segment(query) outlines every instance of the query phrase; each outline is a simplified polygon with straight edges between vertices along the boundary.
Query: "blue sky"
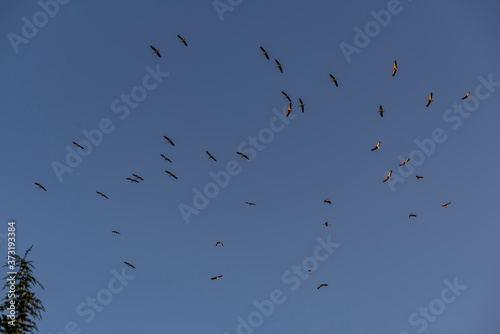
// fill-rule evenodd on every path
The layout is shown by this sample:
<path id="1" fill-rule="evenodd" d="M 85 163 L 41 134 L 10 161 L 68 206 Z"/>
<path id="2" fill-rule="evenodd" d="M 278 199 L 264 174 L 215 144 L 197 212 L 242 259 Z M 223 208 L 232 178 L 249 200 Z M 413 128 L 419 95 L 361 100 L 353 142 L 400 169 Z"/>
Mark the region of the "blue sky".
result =
<path id="1" fill-rule="evenodd" d="M 500 307 L 499 270 L 496 265 L 499 246 L 498 192 L 500 75 L 498 35 L 498 1 L 401 1 L 388 24 L 372 34 L 369 43 L 347 58 L 339 45 L 355 45 L 355 26 L 362 30 L 375 19 L 370 12 L 386 10 L 393 1 L 232 1 L 232 10 L 219 15 L 211 1 L 72 1 L 59 5 L 56 13 L 31 37 L 16 45 L 12 33 L 22 37 L 23 16 L 30 22 L 42 9 L 40 4 L 1 3 L 1 60 L 2 139 L 1 220 L 6 234 L 8 220 L 16 220 L 18 253 L 35 244 L 31 256 L 45 290 L 38 292 L 47 310 L 38 326 L 40 333 L 92 333 L 181 332 L 238 333 L 238 316 L 245 320 L 257 310 L 253 302 L 270 299 L 272 291 L 282 291 L 282 301 L 257 327 L 239 328 L 240 333 L 454 333 L 498 333 L 499 323 L 494 311 Z M 66 165 L 66 147 L 87 139 L 82 132 L 97 129 L 108 118 L 112 129 L 61 181 L 53 170 L 54 161 Z M 193 207 L 194 188 L 202 191 L 212 180 L 209 173 L 221 173 L 232 159 L 239 163 L 227 186 L 186 222 L 178 207 L 183 204 Z M 289 280 L 299 275 L 288 271 L 316 253 L 319 238 L 341 245 L 296 287 Z M 145 77 L 155 70 L 166 74 L 124 118 L 122 95 L 140 91 Z M 269 132 L 271 122 L 279 129 L 250 162 L 237 156 L 236 151 L 250 152 L 249 137 Z M 456 280 L 463 288 L 451 303 L 443 303 L 442 291 Z M 101 311 L 90 311 L 87 298 L 113 296 Z M 437 128 L 441 139 L 427 155 L 415 142 L 428 142 Z M 398 169 L 400 157 L 419 161 L 405 178 Z M 291 95 L 293 110 L 287 125 L 275 113 L 286 113 L 287 102 L 281 92 Z M 418 309 L 446 305 L 441 314 L 424 317 Z M 472 96 L 462 115 L 453 111 L 468 91 Z M 121 290 L 115 276 L 123 272 L 132 276 Z M 145 181 L 132 184 L 125 179 L 135 172 Z M 274 58 L 283 64 L 284 74 L 275 69 Z M 382 183 L 387 171 L 393 170 L 393 180 Z M 151 44 L 161 51 L 162 59 L 151 53 Z M 270 53 L 270 61 L 260 54 L 260 45 Z M 339 88 L 330 83 L 329 73 L 338 78 Z M 392 78 L 393 60 L 398 62 L 399 72 Z M 380 104 L 386 109 L 383 119 L 376 113 Z M 299 112 L 298 98 L 305 102 L 305 113 Z M 185 36 L 189 47 L 180 44 L 177 35 Z M 425 107 L 430 92 L 434 93 L 434 103 Z M 48 192 L 37 189 L 33 182 L 43 183 Z M 206 149 L 216 157 L 217 163 L 207 159 Z M 175 148 L 164 141 L 165 134 L 175 142 Z M 132 263 L 137 269 L 124 268 L 123 260 Z M 179 180 L 168 177 L 165 170 L 173 171 Z M 109 200 L 98 197 L 96 190 L 108 195 Z M 173 160 L 171 164 L 162 160 L 161 153 Z M 496 85 L 485 88 L 489 76 Z M 369 151 L 381 140 L 381 150 Z M 0 247 L 6 252 L 5 238 Z M 221 240 L 225 247 L 214 247 Z"/>

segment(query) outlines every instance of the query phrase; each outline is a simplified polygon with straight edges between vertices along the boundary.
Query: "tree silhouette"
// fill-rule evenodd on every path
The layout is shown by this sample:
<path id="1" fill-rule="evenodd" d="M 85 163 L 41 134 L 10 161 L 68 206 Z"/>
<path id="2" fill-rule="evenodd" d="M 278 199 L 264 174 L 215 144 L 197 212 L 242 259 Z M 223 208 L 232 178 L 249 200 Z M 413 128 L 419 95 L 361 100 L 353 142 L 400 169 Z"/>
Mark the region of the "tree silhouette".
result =
<path id="1" fill-rule="evenodd" d="M 10 261 L 13 257 L 15 261 L 15 267 L 11 267 L 8 260 L 4 267 L 8 268 L 7 272 L 18 272 L 15 276 L 15 296 L 10 290 L 10 282 L 6 280 L 14 276 L 9 274 L 3 278 L 6 282 L 1 290 L 7 289 L 7 294 L 2 300 L 3 303 L 0 306 L 1 317 L 0 322 L 0 332 L 7 334 L 22 334 L 39 332 L 35 322 L 36 319 L 41 320 L 42 318 L 41 314 L 45 309 L 40 299 L 37 298 L 34 289 L 37 285 L 44 289 L 43 285 L 34 278 L 33 273 L 34 265 L 26 259 L 33 246 L 33 244 L 25 253 L 24 257 L 21 258 L 18 254 L 11 256 Z M 16 319 L 12 320 L 10 317 L 13 311 Z M 10 309 L 12 299 L 15 310 Z"/>

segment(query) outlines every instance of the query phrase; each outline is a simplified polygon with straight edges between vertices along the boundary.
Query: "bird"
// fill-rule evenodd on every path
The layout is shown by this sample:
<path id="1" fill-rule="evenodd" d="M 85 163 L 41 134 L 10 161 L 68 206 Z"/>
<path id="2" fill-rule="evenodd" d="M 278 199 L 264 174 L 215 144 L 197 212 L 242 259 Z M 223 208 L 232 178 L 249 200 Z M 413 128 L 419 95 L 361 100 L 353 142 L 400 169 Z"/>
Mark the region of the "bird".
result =
<path id="1" fill-rule="evenodd" d="M 169 171 L 164 171 L 171 176 L 168 177 L 175 177 L 173 178 L 178 179 L 173 173 Z"/>
<path id="2" fill-rule="evenodd" d="M 79 148 L 84 149 L 82 146 L 77 143 L 73 141 L 72 143 L 78 147 Z"/>
<path id="3" fill-rule="evenodd" d="M 246 158 L 248 161 L 249 159 L 245 154 L 240 152 L 239 152 L 235 152 L 238 154 L 243 158 Z"/>
<path id="4" fill-rule="evenodd" d="M 442 207 L 446 207 L 450 204 L 452 203 L 450 202 L 448 202 L 444 204 L 443 203 Z"/>
<path id="5" fill-rule="evenodd" d="M 427 103 L 426 106 L 427 107 L 429 106 L 432 101 L 433 103 L 433 98 L 432 100 L 433 96 L 433 93 L 431 92 Z"/>
<path id="6" fill-rule="evenodd" d="M 220 276 L 212 277 L 211 280 L 217 280 L 221 278 L 222 276 L 221 274 Z"/>
<path id="7" fill-rule="evenodd" d="M 291 102 L 291 100 L 288 94 L 283 91 L 282 90 L 282 94 L 286 97 L 285 98 L 289 100 L 290 104 Z"/>
<path id="8" fill-rule="evenodd" d="M 42 185 L 36 182 L 33 183 L 39 187 L 37 188 L 40 188 L 44 190 L 45 192 L 46 190 L 46 188 Z"/>
<path id="9" fill-rule="evenodd" d="M 257 204 L 250 202 L 249 202 L 244 202 L 250 206 L 255 205 Z"/>
<path id="10" fill-rule="evenodd" d="M 220 242 L 220 241 L 216 243 L 216 247 L 217 246 L 220 244 L 222 246 L 224 246 L 222 242 Z"/>
<path id="11" fill-rule="evenodd" d="M 288 117 L 292 110 L 292 106 L 291 108 L 292 104 L 290 102 L 287 110 L 286 118 L 287 117 Z"/>
<path id="12" fill-rule="evenodd" d="M 126 178 L 126 179 L 131 181 L 131 183 L 136 182 L 138 183 L 139 182 L 135 179 L 130 178 Z"/>
<path id="13" fill-rule="evenodd" d="M 261 49 L 263 53 L 261 54 L 264 55 L 269 61 L 270 59 L 268 53 L 261 45 L 260 48 Z"/>
<path id="14" fill-rule="evenodd" d="M 165 136 L 164 137 L 167 141 L 168 142 L 173 146 L 175 146 L 175 145 L 171 139 Z"/>
<path id="15" fill-rule="evenodd" d="M 117 235 L 120 235 L 121 233 L 117 231 L 110 231 L 113 233 Z"/>
<path id="16" fill-rule="evenodd" d="M 324 224 L 325 226 L 329 226 L 331 225 L 327 222 L 325 222 Z"/>
<path id="17" fill-rule="evenodd" d="M 418 180 L 424 177 L 422 176 L 416 175 L 417 180 Z"/>
<path id="18" fill-rule="evenodd" d="M 164 159 L 165 160 L 170 162 L 171 163 L 173 162 L 168 158 L 162 154 L 160 154 Z"/>
<path id="19" fill-rule="evenodd" d="M 283 73 L 283 71 L 282 66 L 276 58 L 275 60 L 276 64 L 278 65 L 277 68 L 279 68 L 280 72 Z"/>
<path id="20" fill-rule="evenodd" d="M 416 217 L 416 215 L 412 213 L 409 215 L 409 218 L 414 217 Z"/>
<path id="21" fill-rule="evenodd" d="M 109 198 L 101 192 L 97 191 L 95 192 L 98 193 L 100 195 L 102 196 L 100 197 L 105 197 L 107 199 Z"/>
<path id="22" fill-rule="evenodd" d="M 153 49 L 155 55 L 156 53 L 158 57 L 161 58 L 161 56 L 159 52 L 159 50 L 158 50 L 154 47 L 151 45 L 151 47 L 150 45 L 151 49 Z"/>
<path id="23" fill-rule="evenodd" d="M 180 39 L 180 42 L 184 44 L 185 46 L 189 46 L 188 45 L 185 40 L 184 38 L 183 38 L 179 35 L 176 36 Z"/>
<path id="24" fill-rule="evenodd" d="M 325 203 L 331 204 L 331 201 L 327 199 L 325 199 L 324 202 Z"/>
<path id="25" fill-rule="evenodd" d="M 379 112 L 381 117 L 383 117 L 384 110 L 381 104 L 379 107 L 379 111 L 377 112 Z"/>
<path id="26" fill-rule="evenodd" d="M 137 175 L 132 173 L 133 176 L 137 178 L 135 179 L 141 179 L 139 180 L 143 181 L 143 178 Z"/>
<path id="27" fill-rule="evenodd" d="M 393 67 L 393 71 L 392 76 L 394 77 L 396 73 L 398 70 L 397 66 L 397 62 L 395 59 Z"/>
<path id="28" fill-rule="evenodd" d="M 402 163 L 398 165 L 401 166 L 406 165 L 409 160 L 411 159 L 409 158 L 408 158 Z"/>
<path id="29" fill-rule="evenodd" d="M 322 284 L 318 286 L 317 289 L 321 289 L 320 288 L 328 286 L 328 284 Z"/>
<path id="30" fill-rule="evenodd" d="M 378 150 L 380 149 L 380 143 L 382 142 L 379 141 L 376 146 L 377 147 L 372 148 L 371 151 Z"/>
<path id="31" fill-rule="evenodd" d="M 212 153 L 211 155 L 208 151 L 205 152 L 209 155 L 209 159 L 213 159 L 214 161 L 218 161 L 213 157 Z"/>
<path id="32" fill-rule="evenodd" d="M 465 95 L 467 96 L 462 97 L 462 100 L 467 99 L 469 98 L 470 92 L 469 92 Z"/>
<path id="33" fill-rule="evenodd" d="M 135 270 L 135 266 L 133 266 L 133 265 L 129 263 L 124 261 L 124 263 L 130 267 L 134 268 Z"/>
<path id="34" fill-rule="evenodd" d="M 387 176 L 383 181 L 384 182 L 385 182 L 390 179 L 391 179 L 392 171 L 392 169 Z"/>
<path id="35" fill-rule="evenodd" d="M 304 106 L 305 106 L 301 99 L 299 97 L 299 101 L 302 112 L 304 112 Z"/>
<path id="36" fill-rule="evenodd" d="M 330 75 L 330 76 L 336 87 L 338 87 L 338 83 L 336 78 L 331 74 Z"/>

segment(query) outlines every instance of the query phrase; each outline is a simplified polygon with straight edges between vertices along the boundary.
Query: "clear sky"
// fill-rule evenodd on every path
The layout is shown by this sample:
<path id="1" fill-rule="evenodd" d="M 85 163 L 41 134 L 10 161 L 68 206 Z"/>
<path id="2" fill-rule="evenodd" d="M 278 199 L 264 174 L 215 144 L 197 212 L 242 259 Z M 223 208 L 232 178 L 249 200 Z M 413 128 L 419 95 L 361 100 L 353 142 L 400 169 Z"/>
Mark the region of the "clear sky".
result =
<path id="1" fill-rule="evenodd" d="M 46 288 L 37 292 L 47 309 L 38 325 L 40 333 L 337 333 L 341 334 L 498 333 L 500 298 L 498 188 L 500 78 L 499 1 L 377 1 L 220 0 L 217 11 L 212 1 L 59 1 L 0 3 L 1 142 L 0 249 L 6 254 L 7 221 L 16 220 L 18 254 L 34 244 L 31 257 L 36 267 L 35 275 Z M 94 142 L 67 162 L 68 151 L 77 152 L 72 140 L 85 145 L 87 131 L 95 134 Z M 289 118 L 283 118 L 288 104 L 281 91 L 290 94 L 293 109 Z M 203 193 L 206 185 L 211 199 L 192 201 L 197 189 Z M 214 185 L 210 172 L 221 175 L 223 188 Z M 135 172 L 145 180 L 133 184 L 125 179 Z M 253 303 L 271 299 L 260 312 Z M 310 273 L 302 268 L 302 263 L 316 265 Z M 161 59 L 151 52 L 151 44 L 161 51 Z M 410 156 L 406 171 L 397 166 Z M 253 160 L 242 159 L 236 152 L 246 152 Z M 260 45 L 269 52 L 270 60 L 261 55 Z M 283 64 L 284 74 L 276 68 L 275 58 Z M 339 88 L 330 81 L 329 73 L 338 79 Z M 180 43 L 177 34 L 187 39 L 188 47 Z M 305 113 L 300 112 L 299 97 L 305 103 Z M 392 77 L 394 59 L 400 70 Z M 33 182 L 41 183 L 48 191 L 37 189 Z M 122 261 L 131 262 L 137 269 L 127 268 Z M 110 199 L 101 198 L 95 191 L 104 192 Z M 51 15 L 39 14 L 43 5 Z M 382 182 L 391 169 L 392 180 Z M 169 145 L 163 136 L 171 138 L 176 146 Z M 208 160 L 207 149 L 218 161 Z M 426 108 L 430 91 L 434 101 Z M 376 113 L 382 104 L 385 117 Z M 324 248 L 329 239 L 336 247 Z M 380 150 L 370 151 L 381 140 Z M 180 209 L 191 210 L 184 218 Z M 165 169 L 179 178 L 168 177 Z"/>

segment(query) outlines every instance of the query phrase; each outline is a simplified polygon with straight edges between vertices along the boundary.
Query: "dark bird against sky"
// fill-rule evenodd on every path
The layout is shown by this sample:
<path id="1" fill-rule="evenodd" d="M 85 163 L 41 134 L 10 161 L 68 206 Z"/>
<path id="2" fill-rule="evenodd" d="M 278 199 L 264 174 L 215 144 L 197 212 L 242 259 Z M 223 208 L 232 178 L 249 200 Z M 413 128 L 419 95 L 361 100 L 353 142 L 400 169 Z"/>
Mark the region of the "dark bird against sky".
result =
<path id="1" fill-rule="evenodd" d="M 433 103 L 433 93 L 431 92 L 429 96 L 428 101 L 426 105 L 427 108 L 431 103 L 432 101 Z"/>
<path id="2" fill-rule="evenodd" d="M 102 196 L 100 197 L 103 197 L 107 199 L 109 198 L 101 192 L 97 191 L 95 192 L 100 195 Z"/>
<path id="3" fill-rule="evenodd" d="M 169 142 L 172 146 L 176 146 L 175 145 L 171 139 L 166 136 L 163 137 L 167 140 L 168 144 Z"/>
<path id="4" fill-rule="evenodd" d="M 280 72 L 283 73 L 283 69 L 282 66 L 276 58 L 275 60 L 276 64 L 278 65 L 277 68 L 279 68 Z"/>
<path id="5" fill-rule="evenodd" d="M 396 73 L 399 69 L 397 67 L 397 61 L 394 61 L 393 67 L 393 71 L 392 76 L 394 77 Z"/>
<path id="6" fill-rule="evenodd" d="M 42 190 L 46 191 L 45 187 L 42 185 L 36 182 L 33 183 L 38 186 L 39 189 L 44 189 Z"/>
<path id="7" fill-rule="evenodd" d="M 246 158 L 248 161 L 249 159 L 245 154 L 240 152 L 239 152 L 235 152 L 243 158 Z"/>
<path id="8" fill-rule="evenodd" d="M 154 52 L 152 53 L 157 54 L 157 56 L 161 58 L 161 56 L 159 52 L 159 50 L 158 50 L 154 47 L 151 45 L 150 48 L 151 46 L 151 50 L 152 48 Z"/>
<path id="9" fill-rule="evenodd" d="M 338 87 L 337 77 L 336 79 L 331 73 L 330 76 L 336 87 Z"/>
<path id="10" fill-rule="evenodd" d="M 184 44 L 185 46 L 189 46 L 188 45 L 185 40 L 184 38 L 183 38 L 179 35 L 176 36 L 180 39 L 180 42 Z"/>
<path id="11" fill-rule="evenodd" d="M 205 152 L 209 155 L 209 159 L 212 159 L 213 161 L 217 161 L 212 154 L 211 154 L 207 151 Z"/>

